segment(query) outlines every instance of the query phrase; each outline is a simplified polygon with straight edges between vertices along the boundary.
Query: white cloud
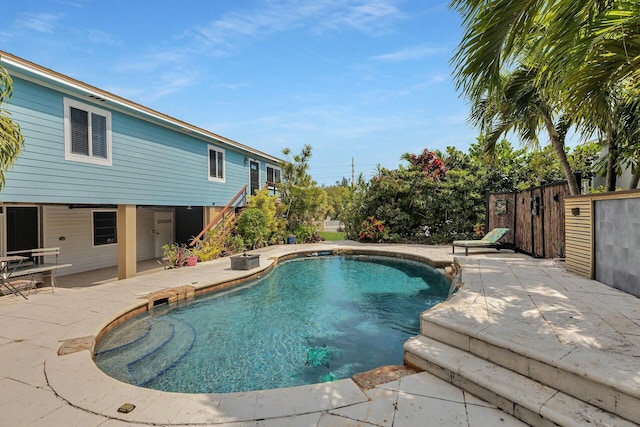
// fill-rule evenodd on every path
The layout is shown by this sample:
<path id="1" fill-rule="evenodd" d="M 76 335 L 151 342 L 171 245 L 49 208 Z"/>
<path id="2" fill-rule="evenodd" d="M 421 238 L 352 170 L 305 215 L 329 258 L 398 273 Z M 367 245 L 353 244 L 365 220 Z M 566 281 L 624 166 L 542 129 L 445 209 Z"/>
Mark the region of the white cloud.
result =
<path id="1" fill-rule="evenodd" d="M 97 44 L 102 45 L 117 46 L 122 45 L 122 42 L 116 39 L 113 35 L 103 31 L 95 29 L 85 29 L 83 31 L 82 38 L 87 41 L 91 44 Z"/>
<path id="2" fill-rule="evenodd" d="M 167 51 L 144 55 L 135 59 L 128 58 L 125 63 L 120 64 L 115 67 L 116 72 L 150 72 L 155 70 L 178 65 L 184 62 L 186 58 L 184 54 L 168 51 Z"/>
<path id="3" fill-rule="evenodd" d="M 144 104 L 153 103 L 158 100 L 172 94 L 182 91 L 183 89 L 191 87 L 198 83 L 200 77 L 198 72 L 194 69 L 179 65 L 163 67 L 160 71 L 155 70 L 156 64 L 148 65 L 150 69 L 144 69 L 145 63 L 131 64 L 132 68 L 127 69 L 123 71 L 135 71 L 137 75 L 142 77 L 132 79 L 131 87 L 107 87 L 106 90 L 136 101 Z"/>
<path id="4" fill-rule="evenodd" d="M 230 90 L 234 90 L 246 87 L 250 85 L 248 82 L 243 82 L 239 83 L 221 83 L 215 86 L 221 88 Z"/>
<path id="5" fill-rule="evenodd" d="M 41 14 L 22 14 L 17 21 L 17 25 L 34 31 L 46 33 L 53 33 L 57 22 L 65 15 L 62 14 L 39 13 Z"/>
<path id="6" fill-rule="evenodd" d="M 193 38 L 200 48 L 218 55 L 225 55 L 238 46 L 253 38 L 266 36 L 270 34 L 306 27 L 316 32 L 343 30 L 348 27 L 368 34 L 377 34 L 394 23 L 397 19 L 404 18 L 404 14 L 395 6 L 396 0 L 318 0 L 311 2 L 304 0 L 275 0 L 267 2 L 264 8 L 229 13 L 207 24 L 186 32 L 187 36 Z"/>
<path id="7" fill-rule="evenodd" d="M 379 55 L 372 57 L 373 60 L 388 62 L 401 62 L 415 60 L 439 54 L 446 51 L 444 49 L 430 46 L 416 46 L 414 47 L 406 48 L 395 52 Z"/>
<path id="8" fill-rule="evenodd" d="M 380 0 L 378 1 L 364 1 L 346 2 L 345 7 L 332 11 L 328 18 L 320 21 L 320 25 L 327 28 L 338 28 L 349 27 L 365 33 L 375 35 L 385 31 L 393 21 L 406 17 L 395 5 L 396 1 Z"/>

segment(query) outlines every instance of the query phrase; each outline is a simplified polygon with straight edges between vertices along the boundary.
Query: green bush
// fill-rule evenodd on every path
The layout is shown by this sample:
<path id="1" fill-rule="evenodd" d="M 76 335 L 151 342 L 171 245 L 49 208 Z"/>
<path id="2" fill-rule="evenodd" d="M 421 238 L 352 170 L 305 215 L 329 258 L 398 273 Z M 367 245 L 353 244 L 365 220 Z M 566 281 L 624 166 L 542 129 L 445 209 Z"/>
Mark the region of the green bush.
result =
<path id="1" fill-rule="evenodd" d="M 244 241 L 246 246 L 252 249 L 266 245 L 269 234 L 269 220 L 264 211 L 258 208 L 248 208 L 243 210 L 237 224 L 236 231 L 242 238 Z"/>
<path id="2" fill-rule="evenodd" d="M 313 226 L 305 223 L 301 223 L 296 226 L 294 232 L 297 242 L 306 243 L 317 241 L 317 229 Z"/>

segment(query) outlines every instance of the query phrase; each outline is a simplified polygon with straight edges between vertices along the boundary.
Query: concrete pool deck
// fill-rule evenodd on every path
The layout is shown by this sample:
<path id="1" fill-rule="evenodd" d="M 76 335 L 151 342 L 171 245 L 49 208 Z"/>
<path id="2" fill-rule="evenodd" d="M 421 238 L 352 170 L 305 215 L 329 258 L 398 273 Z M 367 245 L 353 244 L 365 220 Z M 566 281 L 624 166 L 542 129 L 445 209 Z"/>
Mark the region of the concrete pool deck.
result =
<path id="1" fill-rule="evenodd" d="M 141 297 L 153 291 L 184 285 L 202 287 L 237 279 L 251 272 L 230 270 L 227 258 L 186 268 L 148 273 L 134 278 L 87 287 L 43 289 L 31 293 L 27 301 L 17 296 L 0 297 L 0 425 L 69 426 L 204 425 L 245 426 L 385 426 L 447 425 L 480 426 L 496 425 L 517 426 L 524 424 L 495 406 L 427 372 L 410 375 L 363 392 L 351 379 L 295 388 L 224 394 L 195 394 L 165 393 L 124 384 L 105 375 L 95 365 L 88 350 L 57 356 L 60 345 L 67 340 L 96 335 L 114 319 L 145 302 Z M 465 285 L 457 295 L 435 308 L 433 325 L 459 322 L 479 336 L 484 332 L 501 337 L 509 345 L 540 350 L 554 349 L 547 357 L 565 359 L 574 353 L 591 375 L 607 376 L 609 382 L 622 384 L 624 389 L 640 390 L 640 303 L 638 299 L 601 284 L 566 273 L 560 263 L 547 260 L 536 260 L 510 253 L 481 250 L 460 259 L 463 269 L 462 278 Z M 453 261 L 450 246 L 388 245 L 364 245 L 351 242 L 337 242 L 311 245 L 284 245 L 253 251 L 261 254 L 261 268 L 266 267 L 276 258 L 293 252 L 334 250 L 338 248 L 396 252 L 429 259 L 444 265 Z M 132 403 L 137 407 L 127 415 L 116 411 L 124 403 Z"/>

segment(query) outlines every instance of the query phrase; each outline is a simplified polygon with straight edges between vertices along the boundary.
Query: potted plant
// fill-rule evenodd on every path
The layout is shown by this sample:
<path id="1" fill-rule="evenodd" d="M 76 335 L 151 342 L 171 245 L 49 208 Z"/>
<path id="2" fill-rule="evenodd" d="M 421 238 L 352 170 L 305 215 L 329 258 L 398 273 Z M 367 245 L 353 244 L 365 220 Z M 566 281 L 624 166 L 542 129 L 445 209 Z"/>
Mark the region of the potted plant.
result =
<path id="1" fill-rule="evenodd" d="M 197 261 L 197 258 L 192 250 L 184 244 L 169 243 L 162 246 L 164 255 L 162 259 L 166 268 L 172 269 L 181 267 L 185 265 L 196 265 Z"/>
<path id="2" fill-rule="evenodd" d="M 197 264 L 198 258 L 195 254 L 192 249 L 186 249 L 186 258 L 185 256 L 187 266 L 194 266 Z"/>

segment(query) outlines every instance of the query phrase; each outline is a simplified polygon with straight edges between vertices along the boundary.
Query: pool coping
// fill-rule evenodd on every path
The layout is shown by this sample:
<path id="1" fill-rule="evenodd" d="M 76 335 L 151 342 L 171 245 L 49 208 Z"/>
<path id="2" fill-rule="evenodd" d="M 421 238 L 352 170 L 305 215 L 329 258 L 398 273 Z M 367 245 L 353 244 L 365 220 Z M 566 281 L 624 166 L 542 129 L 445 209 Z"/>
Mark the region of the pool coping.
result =
<path id="1" fill-rule="evenodd" d="M 95 340 L 119 323 L 146 310 L 149 303 L 147 296 L 160 289 L 151 287 L 148 291 L 134 292 L 141 281 L 152 281 L 157 274 L 172 275 L 174 271 L 166 271 L 115 282 L 111 288 L 116 291 L 130 284 L 134 291 L 125 293 L 117 309 L 101 313 L 102 321 L 86 328 L 78 327 L 73 331 L 79 335 L 67 337 L 66 341 L 82 338 L 88 347 L 79 351 L 47 357 L 44 367 L 47 383 L 57 396 L 76 408 L 112 419 L 146 424 L 181 425 L 251 421 L 307 414 L 335 409 L 368 401 L 368 397 L 352 379 L 295 387 L 246 392 L 196 394 L 164 392 L 123 383 L 104 374 L 95 364 L 92 357 Z M 441 268 L 452 263 L 453 257 L 445 253 L 445 248 L 426 251 L 424 246 L 397 245 L 382 245 L 370 246 L 358 244 L 341 245 L 329 244 L 287 245 L 266 248 L 250 252 L 261 254 L 260 268 L 248 271 L 228 269 L 226 258 L 200 264 L 194 267 L 179 269 L 174 272 L 192 273 L 194 279 L 188 286 L 193 286 L 196 295 L 226 288 L 264 274 L 286 259 L 309 256 L 315 253 L 328 251 L 337 254 L 362 254 L 395 256 L 421 261 L 434 267 Z M 202 282 L 202 275 L 195 274 L 199 269 L 217 273 L 218 279 Z M 131 403 L 137 407 L 129 413 L 117 412 L 123 403 Z"/>

